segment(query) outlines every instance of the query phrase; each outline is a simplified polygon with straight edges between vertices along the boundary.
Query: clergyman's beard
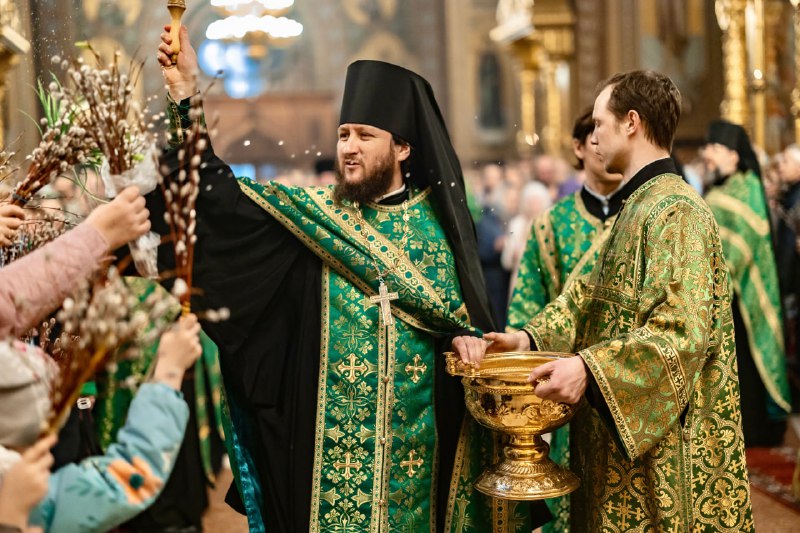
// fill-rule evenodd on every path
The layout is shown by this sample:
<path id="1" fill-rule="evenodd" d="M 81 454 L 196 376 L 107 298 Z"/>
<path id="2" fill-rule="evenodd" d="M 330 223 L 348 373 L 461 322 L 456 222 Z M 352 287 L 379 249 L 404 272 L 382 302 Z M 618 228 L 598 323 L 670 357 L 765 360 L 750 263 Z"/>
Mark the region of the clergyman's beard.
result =
<path id="1" fill-rule="evenodd" d="M 372 201 L 388 192 L 393 180 L 396 160 L 394 152 L 390 150 L 387 156 L 377 161 L 374 171 L 355 183 L 346 182 L 341 160 L 337 160 L 336 167 L 336 184 L 334 188 L 334 201 L 339 204 L 344 200 L 361 203 Z"/>

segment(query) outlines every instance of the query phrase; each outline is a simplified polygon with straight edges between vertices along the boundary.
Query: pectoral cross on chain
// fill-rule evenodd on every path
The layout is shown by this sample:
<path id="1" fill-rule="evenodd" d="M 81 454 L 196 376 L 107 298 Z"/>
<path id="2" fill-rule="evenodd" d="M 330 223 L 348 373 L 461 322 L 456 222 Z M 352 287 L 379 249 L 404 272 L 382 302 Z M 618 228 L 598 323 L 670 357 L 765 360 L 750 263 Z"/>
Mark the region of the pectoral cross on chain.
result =
<path id="1" fill-rule="evenodd" d="M 390 301 L 399 300 L 399 295 L 395 292 L 389 293 L 387 287 L 381 279 L 379 286 L 379 294 L 374 296 L 369 297 L 370 304 L 375 305 L 379 304 L 381 309 L 381 317 L 385 326 L 393 325 L 394 320 L 391 311 Z"/>

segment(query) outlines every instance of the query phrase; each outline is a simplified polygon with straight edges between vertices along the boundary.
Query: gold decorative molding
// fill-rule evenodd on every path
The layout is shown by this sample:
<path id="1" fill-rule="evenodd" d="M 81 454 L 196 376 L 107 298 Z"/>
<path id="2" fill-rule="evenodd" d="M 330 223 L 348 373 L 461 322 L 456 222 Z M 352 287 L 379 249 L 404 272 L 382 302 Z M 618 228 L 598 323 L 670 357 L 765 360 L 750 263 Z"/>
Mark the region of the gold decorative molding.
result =
<path id="1" fill-rule="evenodd" d="M 723 33 L 723 66 L 725 81 L 725 89 L 723 101 L 720 106 L 721 115 L 724 119 L 748 127 L 750 109 L 748 97 L 748 80 L 746 30 L 746 0 L 715 0 L 715 10 L 718 23 Z"/>
<path id="2" fill-rule="evenodd" d="M 498 26 L 489 34 L 494 41 L 508 46 L 519 64 L 518 75 L 520 98 L 521 128 L 517 135 L 519 152 L 523 153 L 530 152 L 539 141 L 536 119 L 537 115 L 545 121 L 539 126 L 545 152 L 557 154 L 561 152 L 565 136 L 564 123 L 565 110 L 563 92 L 569 93 L 569 86 L 565 92 L 558 82 L 558 74 L 563 65 L 569 66 L 575 55 L 575 35 L 574 30 L 576 18 L 570 3 L 563 0 L 499 0 L 497 10 Z M 536 89 L 541 86 L 541 99 L 537 102 Z"/>
<path id="3" fill-rule="evenodd" d="M 793 16 L 794 28 L 795 70 L 795 86 L 791 94 L 792 106 L 792 111 L 794 118 L 795 140 L 796 143 L 800 142 L 800 0 L 790 0 L 794 10 Z"/>
<path id="4" fill-rule="evenodd" d="M 766 13 L 764 0 L 751 0 L 750 6 L 753 19 L 752 28 L 752 35 L 746 36 L 752 60 L 752 64 L 748 70 L 748 74 L 750 82 L 749 86 L 752 93 L 753 113 L 752 121 L 753 141 L 759 147 L 764 148 L 766 144 L 766 131 L 767 113 L 766 96 L 767 86 L 766 77 L 767 71 L 765 38 L 765 25 Z"/>
<path id="5" fill-rule="evenodd" d="M 21 25 L 17 8 L 13 0 L 0 0 L 0 147 L 4 146 L 5 119 L 4 112 L 4 104 L 7 88 L 7 74 L 19 61 L 20 57 L 30 52 L 30 43 L 20 32 Z"/>
<path id="6" fill-rule="evenodd" d="M 746 124 L 749 111 L 746 88 L 747 80 L 746 35 L 745 20 L 746 0 L 716 0 L 715 9 L 718 22 L 723 33 L 723 62 L 725 81 L 725 93 L 721 108 L 723 118 L 741 124 Z"/>

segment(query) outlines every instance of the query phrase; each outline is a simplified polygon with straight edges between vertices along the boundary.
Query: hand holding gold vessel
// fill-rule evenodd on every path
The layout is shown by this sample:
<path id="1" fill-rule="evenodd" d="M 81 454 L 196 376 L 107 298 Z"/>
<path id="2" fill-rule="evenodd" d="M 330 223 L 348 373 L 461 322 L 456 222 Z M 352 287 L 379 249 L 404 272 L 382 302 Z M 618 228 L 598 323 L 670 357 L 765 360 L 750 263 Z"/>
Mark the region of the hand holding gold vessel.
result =
<path id="1" fill-rule="evenodd" d="M 555 497 L 569 493 L 579 486 L 579 479 L 570 471 L 557 465 L 548 458 L 549 446 L 540 435 L 550 432 L 567 423 L 574 413 L 574 407 L 568 404 L 542 399 L 534 392 L 535 388 L 542 387 L 547 383 L 531 383 L 529 379 L 532 371 L 549 364 L 576 358 L 571 354 L 540 352 L 509 352 L 489 354 L 484 357 L 479 368 L 454 353 L 446 354 L 447 371 L 452 375 L 461 376 L 465 391 L 465 403 L 468 410 L 478 423 L 490 429 L 507 435 L 510 439 L 505 447 L 503 460 L 484 472 L 475 482 L 476 489 L 491 496 L 514 500 L 534 500 Z"/>

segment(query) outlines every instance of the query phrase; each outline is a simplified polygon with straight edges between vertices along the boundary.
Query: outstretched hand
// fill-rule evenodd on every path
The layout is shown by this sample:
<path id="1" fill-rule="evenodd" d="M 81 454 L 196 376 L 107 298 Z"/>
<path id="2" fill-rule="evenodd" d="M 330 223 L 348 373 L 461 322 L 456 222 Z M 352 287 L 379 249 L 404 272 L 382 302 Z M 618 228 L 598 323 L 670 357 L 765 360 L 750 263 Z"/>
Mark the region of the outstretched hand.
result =
<path id="1" fill-rule="evenodd" d="M 177 63 L 173 66 L 172 59 L 172 39 L 170 35 L 171 25 L 166 25 L 162 34 L 157 54 L 157 59 L 165 79 L 170 96 L 177 102 L 194 95 L 197 91 L 197 79 L 199 71 L 197 55 L 190 42 L 188 31 L 185 26 L 181 26 L 179 33 L 180 46 L 181 50 L 177 57 Z"/>
<path id="2" fill-rule="evenodd" d="M 534 369 L 529 376 L 528 381 L 536 384 L 534 393 L 543 399 L 570 404 L 578 403 L 586 390 L 588 381 L 588 371 L 582 358 L 578 355 L 549 362 Z"/>
<path id="3" fill-rule="evenodd" d="M 464 336 L 456 337 L 452 343 L 452 347 L 455 354 L 460 357 L 463 362 L 469 364 L 479 367 L 482 360 L 487 353 L 494 353 L 510 351 L 522 351 L 530 349 L 530 344 L 527 335 L 523 332 L 511 333 L 513 334 L 499 333 L 488 333 L 484 335 L 483 339 L 470 336 Z"/>
<path id="4" fill-rule="evenodd" d="M 50 477 L 50 469 L 54 460 L 50 450 L 55 445 L 57 437 L 51 433 L 40 439 L 23 453 L 20 460 L 16 463 L 5 473 L 0 490 L 0 523 L 17 527 L 21 530 L 25 530 L 30 512 L 42 499 L 47 494 Z"/>
<path id="5" fill-rule="evenodd" d="M 150 230 L 149 212 L 145 206 L 146 202 L 136 187 L 128 187 L 110 202 L 97 207 L 86 219 L 86 223 L 94 227 L 103 237 L 112 251 L 126 243 L 133 240 L 146 233 Z"/>
<path id="6" fill-rule="evenodd" d="M 11 204 L 2 204 L 0 207 L 0 246 L 8 246 L 12 244 L 16 238 L 17 233 L 25 218 L 25 212 L 21 207 Z"/>
<path id="7" fill-rule="evenodd" d="M 490 343 L 487 353 L 527 351 L 530 350 L 530 341 L 527 334 L 521 331 L 510 333 L 491 332 L 484 335 L 484 339 Z"/>

